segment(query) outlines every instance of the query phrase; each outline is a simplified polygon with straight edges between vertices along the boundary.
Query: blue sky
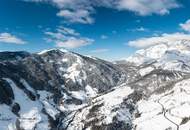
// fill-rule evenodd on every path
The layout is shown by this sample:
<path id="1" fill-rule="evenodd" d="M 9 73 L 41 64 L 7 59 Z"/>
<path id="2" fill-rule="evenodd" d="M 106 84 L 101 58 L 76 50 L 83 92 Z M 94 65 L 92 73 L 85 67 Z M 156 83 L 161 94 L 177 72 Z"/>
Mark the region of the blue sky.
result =
<path id="1" fill-rule="evenodd" d="M 151 37 L 159 37 L 166 33 L 168 34 L 179 33 L 189 34 L 190 30 L 190 7 L 190 0 L 158 0 L 156 1 L 148 0 L 73 0 L 0 0 L 0 51 L 14 51 L 23 50 L 31 52 L 37 52 L 41 50 L 58 47 L 59 48 L 65 48 L 86 55 L 91 55 L 109 60 L 116 60 L 127 57 L 139 48 L 139 46 L 132 46 L 128 43 L 137 39 Z"/>

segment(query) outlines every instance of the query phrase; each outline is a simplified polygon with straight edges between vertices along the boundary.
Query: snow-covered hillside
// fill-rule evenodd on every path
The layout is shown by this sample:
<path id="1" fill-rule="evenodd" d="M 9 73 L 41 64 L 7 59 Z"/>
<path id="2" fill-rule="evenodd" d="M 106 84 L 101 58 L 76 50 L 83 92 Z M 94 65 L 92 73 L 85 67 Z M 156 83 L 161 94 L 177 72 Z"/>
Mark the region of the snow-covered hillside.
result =
<path id="1" fill-rule="evenodd" d="M 66 129 L 67 122 L 63 122 L 67 119 L 73 116 L 72 113 L 81 109 L 90 103 L 96 97 L 110 90 L 114 87 L 123 83 L 126 81 L 127 75 L 120 67 L 109 62 L 95 58 L 86 57 L 75 53 L 60 49 L 51 49 L 35 54 L 31 54 L 23 52 L 1 52 L 0 67 L 0 116 L 0 130 L 14 130 L 18 129 L 27 130 L 31 130 Z"/>
<path id="2" fill-rule="evenodd" d="M 177 40 L 176 38 L 176 41 L 170 42 L 166 42 L 158 44 L 148 48 L 137 51 L 135 54 L 126 59 L 127 62 L 131 62 L 136 64 L 137 65 L 141 65 L 144 63 L 154 63 L 153 65 L 157 68 L 162 68 L 168 70 L 174 70 L 188 72 L 190 71 L 189 65 L 190 67 L 190 61 L 189 56 L 190 58 L 190 41 L 186 40 Z"/>
<path id="3" fill-rule="evenodd" d="M 25 52 L 0 52 L 0 130 L 189 130 L 190 126 L 190 96 L 190 67 L 190 41 L 184 40 L 172 42 L 161 43 L 143 50 L 138 51 L 132 56 L 125 61 L 113 63 L 96 58 L 82 55 L 61 49 L 56 49 L 46 50 L 39 53 L 32 54 Z"/>
<path id="4" fill-rule="evenodd" d="M 146 100 L 142 100 L 137 103 L 138 109 L 139 114 L 140 112 L 140 117 L 135 119 L 134 123 L 136 130 L 167 130 L 171 129 L 174 130 L 189 130 L 190 126 L 190 79 L 186 79 L 188 80 L 183 80 L 175 84 L 173 88 L 170 90 L 158 95 L 159 94 L 154 94 L 149 98 Z"/>

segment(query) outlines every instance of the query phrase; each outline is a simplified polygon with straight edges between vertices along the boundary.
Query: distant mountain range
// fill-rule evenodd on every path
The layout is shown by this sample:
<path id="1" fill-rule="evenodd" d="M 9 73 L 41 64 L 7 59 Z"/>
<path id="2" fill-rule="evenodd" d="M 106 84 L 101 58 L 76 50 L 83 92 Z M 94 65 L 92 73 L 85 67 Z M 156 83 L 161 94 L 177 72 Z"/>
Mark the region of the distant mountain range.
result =
<path id="1" fill-rule="evenodd" d="M 184 40 L 176 40 L 176 42 L 170 42 L 160 43 L 151 47 L 137 51 L 135 54 L 123 61 L 117 61 L 113 63 L 93 57 L 84 56 L 76 53 L 61 49 L 56 49 L 46 50 L 39 53 L 32 54 L 27 52 L 0 52 L 0 130 L 189 130 L 190 126 L 190 41 Z"/>

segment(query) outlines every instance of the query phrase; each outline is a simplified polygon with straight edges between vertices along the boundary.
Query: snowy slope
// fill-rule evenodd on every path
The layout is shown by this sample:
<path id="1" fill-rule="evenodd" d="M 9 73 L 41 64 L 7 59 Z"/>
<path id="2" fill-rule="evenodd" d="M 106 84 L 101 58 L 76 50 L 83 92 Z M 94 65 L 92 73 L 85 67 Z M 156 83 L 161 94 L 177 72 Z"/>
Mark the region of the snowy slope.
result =
<path id="1" fill-rule="evenodd" d="M 31 101 L 23 91 L 22 89 L 18 88 L 18 87 L 12 80 L 8 78 L 4 78 L 5 81 L 9 84 L 12 89 L 14 93 L 14 102 L 11 104 L 16 107 L 16 103 L 19 110 L 20 111 L 17 111 L 15 110 L 16 115 L 12 114 L 13 110 L 12 108 L 12 113 L 9 106 L 5 105 L 1 106 L 2 107 L 0 113 L 1 122 L 0 127 L 3 130 L 3 129 L 14 130 L 15 128 L 20 129 L 33 130 L 34 128 L 44 130 L 50 129 L 48 127 L 49 123 L 48 122 L 48 117 L 42 113 L 41 113 L 43 106 L 42 102 L 38 101 Z M 18 117 L 19 114 L 19 119 Z M 15 123 L 16 122 L 18 123 Z"/>
<path id="2" fill-rule="evenodd" d="M 67 125 L 68 129 L 69 130 L 81 130 L 85 128 L 86 129 L 98 129 L 105 127 L 104 129 L 108 128 L 108 125 L 110 125 L 114 122 L 113 120 L 121 122 L 125 122 L 127 124 L 132 125 L 131 121 L 132 119 L 132 115 L 129 107 L 124 105 L 125 101 L 123 100 L 125 99 L 134 91 L 129 87 L 124 84 L 120 86 L 105 94 L 95 97 L 92 101 L 89 101 L 87 105 L 77 111 L 75 111 L 74 118 L 73 118 L 71 123 Z"/>
<path id="3" fill-rule="evenodd" d="M 12 52 L 0 53 L 1 58 L 0 61 L 0 130 L 150 130 L 188 130 L 190 127 L 190 103 L 189 99 L 190 89 L 190 72 L 189 74 L 190 56 L 189 41 L 180 40 L 173 43 L 161 43 L 146 49 L 138 51 L 126 61 L 111 63 L 97 58 L 86 56 L 60 49 L 45 50 L 36 54 L 31 54 L 24 52 Z"/>
<path id="4" fill-rule="evenodd" d="M 73 118 L 72 112 L 73 113 L 89 104 L 94 98 L 107 92 L 114 87 L 125 82 L 127 75 L 120 67 L 109 62 L 96 58 L 92 58 L 64 50 L 60 49 L 53 49 L 49 50 L 46 50 L 36 54 L 32 54 L 21 52 L 1 52 L 0 55 L 3 56 L 0 61 L 0 130 L 16 130 L 20 129 L 25 130 L 35 130 L 62 129 L 67 125 L 66 119 Z"/>
<path id="5" fill-rule="evenodd" d="M 148 48 L 137 51 L 135 54 L 126 59 L 127 62 L 131 62 L 137 64 L 135 65 L 140 65 L 150 63 L 154 63 L 154 66 L 157 68 L 162 68 L 168 70 L 174 70 L 188 72 L 190 71 L 189 65 L 190 67 L 190 61 L 188 57 L 190 56 L 190 41 L 186 40 L 177 40 L 173 42 L 167 42 L 158 44 Z"/>
<path id="6" fill-rule="evenodd" d="M 137 103 L 139 114 L 140 112 L 140 117 L 135 119 L 134 121 L 134 125 L 135 125 L 137 130 L 163 130 L 167 129 L 178 130 L 189 130 L 190 126 L 190 111 L 189 113 L 190 107 L 190 86 L 190 80 L 188 79 L 177 83 L 172 89 L 163 93 L 159 95 L 153 95 L 147 100 L 142 100 Z"/>

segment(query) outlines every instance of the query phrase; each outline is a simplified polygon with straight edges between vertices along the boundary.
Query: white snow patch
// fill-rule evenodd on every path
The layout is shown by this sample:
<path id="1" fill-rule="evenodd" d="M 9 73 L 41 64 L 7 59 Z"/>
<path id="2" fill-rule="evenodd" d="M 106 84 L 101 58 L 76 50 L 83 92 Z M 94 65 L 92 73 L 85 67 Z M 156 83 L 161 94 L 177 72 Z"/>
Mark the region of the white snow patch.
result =
<path id="1" fill-rule="evenodd" d="M 26 89 L 34 93 L 35 93 L 34 89 L 27 83 L 25 79 L 20 79 L 20 82 L 24 85 Z"/>
<path id="2" fill-rule="evenodd" d="M 26 130 L 33 130 L 33 129 L 36 125 L 38 123 L 41 121 L 41 115 L 40 117 L 38 108 L 34 108 L 27 113 L 22 114 L 19 120 L 20 120 L 20 127 L 25 129 Z"/>
<path id="3" fill-rule="evenodd" d="M 98 91 L 94 88 L 93 88 L 89 85 L 88 84 L 85 88 L 87 96 L 90 97 L 95 97 L 96 96 Z"/>
<path id="4" fill-rule="evenodd" d="M 28 97 L 23 91 L 22 89 L 18 88 L 14 82 L 11 79 L 7 78 L 2 78 L 5 80 L 9 83 L 13 91 L 14 95 L 14 102 L 19 104 L 21 109 L 20 108 L 19 115 L 20 113 L 20 118 L 18 118 L 18 119 L 20 123 L 21 128 L 23 128 L 25 130 L 33 130 L 36 125 L 40 122 L 43 122 L 42 124 L 44 124 L 48 125 L 48 122 L 44 122 L 46 121 L 48 120 L 47 116 L 41 113 L 42 108 L 43 108 L 42 104 L 38 101 L 31 101 Z M 31 88 L 27 83 L 26 81 L 22 80 L 21 81 L 25 86 L 26 88 L 31 89 Z M 13 124 L 7 125 L 10 129 L 14 129 L 14 122 Z M 15 117 L 16 116 L 12 116 L 10 113 L 6 112 L 7 113 L 13 117 Z"/>
<path id="5" fill-rule="evenodd" d="M 136 125 L 136 129 L 139 130 L 154 130 L 160 129 L 158 130 L 163 130 L 171 128 L 171 129 L 175 129 L 177 128 L 175 124 L 179 125 L 180 129 L 187 130 L 190 128 L 190 124 L 189 120 L 186 124 L 180 125 L 183 119 L 186 118 L 190 117 L 190 86 L 190 79 L 188 79 L 180 82 L 176 84 L 175 85 L 173 89 L 165 92 L 165 93 L 157 95 L 153 95 L 147 100 L 142 100 L 138 102 L 137 107 L 138 105 L 138 110 L 141 115 L 140 117 L 135 119 L 133 123 Z M 165 118 L 164 115 L 163 106 L 165 111 L 165 115 L 168 119 Z M 169 118 L 171 121 L 168 120 Z"/>
<path id="6" fill-rule="evenodd" d="M 105 119 L 103 119 L 103 123 L 106 124 L 108 124 L 112 122 L 114 115 L 115 117 L 118 113 L 116 112 L 112 112 L 113 108 L 116 107 L 122 103 L 124 98 L 125 98 L 134 91 L 129 87 L 127 86 L 122 86 L 120 87 L 119 87 L 113 91 L 109 93 L 104 95 L 97 98 L 96 100 L 102 100 L 104 104 L 100 109 L 100 113 L 103 115 L 105 115 Z M 121 119 L 129 119 L 127 118 L 130 117 L 130 114 L 126 111 L 125 115 L 124 114 Z M 122 111 L 117 111 L 121 113 L 118 114 L 121 116 Z M 125 116 L 125 118 L 123 117 Z M 126 121 L 128 120 L 124 120 Z"/>
<path id="7" fill-rule="evenodd" d="M 82 101 L 86 99 L 87 97 L 86 93 L 85 92 L 80 90 L 81 91 L 70 91 L 72 97 L 74 97 L 74 98 L 82 100 Z"/>
<path id="8" fill-rule="evenodd" d="M 0 130 L 16 130 L 13 128 L 17 127 L 15 125 L 16 117 L 17 119 L 16 115 L 14 115 L 11 111 L 10 107 L 6 105 L 2 104 L 0 106 Z"/>
<path id="9" fill-rule="evenodd" d="M 83 63 L 81 58 L 77 55 L 75 55 L 76 60 L 77 61 L 73 63 L 70 67 L 65 70 L 66 73 L 63 75 L 65 78 L 69 80 L 70 78 L 73 82 L 77 82 L 82 85 L 82 81 L 85 80 L 86 80 L 87 77 L 85 72 L 84 72 L 82 67 L 83 67 L 84 64 Z"/>
<path id="10" fill-rule="evenodd" d="M 154 68 L 150 66 L 149 67 L 143 68 L 139 70 L 139 72 L 141 76 L 146 76 L 144 75 L 148 74 L 154 70 Z"/>
<path id="11" fill-rule="evenodd" d="M 68 62 L 68 59 L 64 58 L 63 57 L 62 62 Z"/>
<path id="12" fill-rule="evenodd" d="M 50 49 L 44 50 L 38 53 L 40 55 L 44 54 L 50 51 L 57 50 L 62 51 L 60 52 L 65 52 L 65 53 L 69 51 L 65 49 L 53 48 L 54 49 Z"/>
<path id="13" fill-rule="evenodd" d="M 84 106 L 83 107 L 80 111 L 77 112 L 73 121 L 68 128 L 68 130 L 80 130 L 84 128 L 83 120 L 84 121 L 89 122 L 95 119 L 96 120 L 102 120 L 99 122 L 97 122 L 97 125 L 108 124 L 112 122 L 113 118 L 114 117 L 118 117 L 120 121 L 129 122 L 131 121 L 132 117 L 127 108 L 121 108 L 121 106 L 120 106 L 123 101 L 124 98 L 128 98 L 126 97 L 134 91 L 129 87 L 125 85 L 123 85 L 116 88 L 116 89 L 106 94 L 93 99 L 93 100 Z M 96 115 L 93 117 L 88 117 L 89 112 L 92 108 L 93 106 L 97 106 L 95 105 L 100 105 L 97 110 Z M 118 109 L 117 111 L 113 111 L 114 109 Z M 91 128 L 89 127 L 88 129 L 90 130 Z M 102 121 L 103 119 L 103 123 Z M 101 105 L 102 104 L 104 105 Z"/>
<path id="14" fill-rule="evenodd" d="M 44 91 L 38 91 L 38 92 L 40 95 L 40 100 L 43 104 L 46 111 L 53 119 L 57 119 L 56 118 L 55 116 L 60 113 L 59 112 L 55 107 L 55 104 L 53 102 L 51 96 L 53 95 L 51 93 Z"/>

